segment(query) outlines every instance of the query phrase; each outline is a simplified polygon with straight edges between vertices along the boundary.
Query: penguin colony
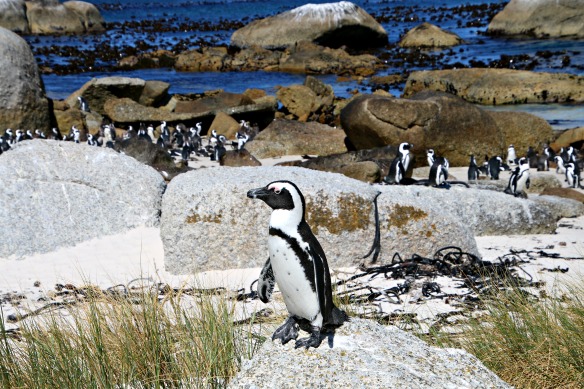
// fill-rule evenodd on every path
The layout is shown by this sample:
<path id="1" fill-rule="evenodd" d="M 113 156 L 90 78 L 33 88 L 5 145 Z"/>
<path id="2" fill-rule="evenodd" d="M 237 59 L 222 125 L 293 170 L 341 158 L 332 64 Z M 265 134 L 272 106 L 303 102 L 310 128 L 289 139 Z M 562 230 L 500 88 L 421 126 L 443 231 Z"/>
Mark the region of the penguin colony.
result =
<path id="1" fill-rule="evenodd" d="M 557 166 L 556 173 L 565 175 L 565 180 L 571 188 L 584 188 L 581 184 L 581 170 L 583 161 L 576 158 L 576 152 L 572 146 L 561 149 L 557 156 L 549 146 L 544 147 L 541 156 L 530 147 L 524 157 L 518 158 L 514 146 L 509 145 L 506 160 L 499 156 L 485 157 L 484 163 L 480 167 L 474 155 L 470 156 L 467 178 L 469 182 L 478 180 L 481 174 L 492 180 L 499 180 L 500 171 L 512 171 L 509 180 L 505 193 L 517 196 L 525 197 L 525 189 L 528 189 L 530 184 L 529 173 L 529 168 L 535 168 L 539 171 L 549 170 L 549 162 L 554 162 Z M 390 165 L 388 174 L 384 178 L 381 184 L 394 185 L 423 185 L 447 189 L 453 184 L 458 184 L 470 187 L 467 183 L 459 181 L 448 181 L 449 161 L 444 157 L 438 156 L 434 149 L 427 149 L 426 154 L 427 160 L 430 171 L 428 179 L 417 180 L 405 177 L 410 158 L 410 151 L 414 146 L 408 143 L 400 143 L 396 156 Z M 511 165 L 515 165 L 515 169 L 511 169 Z"/>
<path id="2" fill-rule="evenodd" d="M 130 126 L 126 129 L 121 141 L 133 138 L 139 138 L 155 144 L 166 151 L 173 157 L 186 163 L 194 157 L 208 158 L 212 161 L 220 162 L 222 157 L 226 154 L 226 146 L 234 150 L 242 151 L 246 143 L 254 138 L 259 131 L 257 126 L 252 127 L 248 122 L 242 120 L 235 139 L 230 141 L 213 129 L 208 136 L 200 135 L 203 129 L 201 123 L 197 123 L 195 127 L 188 128 L 182 123 L 177 124 L 173 132 L 165 121 L 161 122 L 159 132 L 161 136 L 155 137 L 155 127 L 151 124 L 146 126 L 143 122 L 137 130 Z M 29 129 L 25 132 L 19 129 L 15 131 L 9 128 L 0 137 L 0 154 L 7 151 L 16 143 L 27 140 L 38 139 L 47 139 L 69 141 L 76 143 L 82 143 L 82 133 L 74 124 L 67 135 L 63 136 L 56 127 L 49 134 L 37 129 L 33 134 Z M 116 134 L 116 129 L 113 123 L 103 122 L 97 134 L 88 133 L 84 142 L 90 146 L 114 148 L 117 141 Z M 85 99 L 79 98 L 82 109 L 89 110 Z"/>
<path id="3" fill-rule="evenodd" d="M 336 328 L 349 319 L 346 313 L 336 307 L 332 300 L 332 289 L 329 269 L 324 251 L 305 220 L 306 206 L 304 197 L 296 185 L 289 181 L 274 181 L 263 187 L 249 190 L 246 196 L 252 199 L 260 199 L 272 208 L 269 224 L 268 250 L 269 257 L 260 274 L 257 291 L 262 302 L 268 303 L 276 283 L 281 292 L 289 314 L 288 319 L 273 333 L 272 340 L 280 339 L 283 345 L 295 339 L 295 348 L 319 347 L 327 331 Z M 299 327 L 310 333 L 309 337 L 298 339 Z"/>

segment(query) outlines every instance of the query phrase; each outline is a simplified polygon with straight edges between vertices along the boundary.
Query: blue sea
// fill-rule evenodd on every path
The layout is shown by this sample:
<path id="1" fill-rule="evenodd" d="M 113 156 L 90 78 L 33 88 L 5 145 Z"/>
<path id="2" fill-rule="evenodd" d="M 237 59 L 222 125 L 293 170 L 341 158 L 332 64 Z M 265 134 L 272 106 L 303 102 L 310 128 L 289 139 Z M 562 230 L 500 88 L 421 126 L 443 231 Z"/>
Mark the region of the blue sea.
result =
<path id="1" fill-rule="evenodd" d="M 48 96 L 55 99 L 65 98 L 92 78 L 115 75 L 165 81 L 171 84 L 170 93 L 196 93 L 217 89 L 238 93 L 250 88 L 261 88 L 273 95 L 278 87 L 304 82 L 304 75 L 273 72 L 179 72 L 170 69 L 149 69 L 119 72 L 112 65 L 129 50 L 139 52 L 151 49 L 185 50 L 198 48 L 202 45 L 228 45 L 232 34 L 235 29 L 254 20 L 289 10 L 308 3 L 300 0 L 203 0 L 199 1 L 179 0 L 154 1 L 144 0 L 87 0 L 98 7 L 108 26 L 108 32 L 99 35 L 55 36 L 26 36 L 41 66 L 49 68 L 76 62 L 78 71 L 42 74 Z M 374 52 L 383 59 L 388 58 L 388 67 L 377 75 L 403 73 L 415 70 L 470 66 L 474 63 L 492 64 L 501 62 L 503 67 L 523 69 L 529 64 L 529 70 L 584 75 L 584 40 L 563 39 L 559 40 L 514 39 L 485 35 L 489 19 L 486 15 L 502 8 L 508 2 L 500 0 L 421 0 L 415 1 L 389 0 L 353 1 L 378 19 L 389 34 L 389 45 Z M 406 31 L 426 21 L 459 35 L 466 41 L 453 49 L 425 51 L 427 60 L 414 65 L 394 60 L 408 53 L 395 45 Z M 557 129 L 584 126 L 584 106 L 572 104 L 554 104 L 550 105 L 523 105 L 500 107 L 495 109 L 524 110 L 543 117 Z M 337 96 L 348 97 L 353 91 L 370 92 L 372 87 L 366 83 L 338 81 L 336 75 L 318 76 L 324 81 L 332 85 Z M 100 58 L 91 66 L 85 64 L 83 50 L 112 53 L 111 58 Z M 390 90 L 396 97 L 401 95 L 403 84 Z M 328 1 L 312 1 L 313 5 Z M 75 54 L 76 48 L 82 51 Z"/>

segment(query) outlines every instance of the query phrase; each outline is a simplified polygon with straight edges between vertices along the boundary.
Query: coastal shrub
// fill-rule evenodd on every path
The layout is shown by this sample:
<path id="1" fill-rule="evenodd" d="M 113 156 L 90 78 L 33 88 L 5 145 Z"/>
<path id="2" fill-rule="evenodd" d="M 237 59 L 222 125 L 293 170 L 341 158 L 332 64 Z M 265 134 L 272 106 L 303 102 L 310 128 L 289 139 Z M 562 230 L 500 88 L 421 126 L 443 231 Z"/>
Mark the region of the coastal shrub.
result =
<path id="1" fill-rule="evenodd" d="M 483 301 L 487 313 L 472 320 L 462 334 L 454 337 L 441 335 L 436 338 L 442 346 L 462 348 L 476 356 L 489 368 L 510 384 L 518 388 L 582 388 L 584 381 L 584 287 L 580 285 L 567 287 L 567 292 L 558 293 L 558 297 L 543 297 L 537 298 L 518 287 L 508 288 L 494 298 L 488 298 Z"/>

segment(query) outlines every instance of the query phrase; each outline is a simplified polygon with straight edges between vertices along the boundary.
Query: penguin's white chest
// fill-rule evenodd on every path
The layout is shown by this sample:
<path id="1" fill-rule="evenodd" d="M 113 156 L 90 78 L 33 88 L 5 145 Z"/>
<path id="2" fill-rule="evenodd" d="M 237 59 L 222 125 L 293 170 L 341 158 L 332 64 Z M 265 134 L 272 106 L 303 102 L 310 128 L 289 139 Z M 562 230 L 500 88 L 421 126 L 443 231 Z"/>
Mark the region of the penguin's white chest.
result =
<path id="1" fill-rule="evenodd" d="M 308 280 L 304 269 L 299 259 L 288 243 L 282 238 L 275 236 L 270 236 L 268 240 L 268 246 L 271 264 L 275 279 L 282 294 L 287 308 L 290 314 L 313 321 L 320 312 L 320 307 L 317 293 L 313 290 L 314 282 Z"/>
<path id="2" fill-rule="evenodd" d="M 525 190 L 527 179 L 528 181 L 529 176 L 529 172 L 526 171 L 521 174 L 517 181 L 517 192 L 520 192 Z"/>

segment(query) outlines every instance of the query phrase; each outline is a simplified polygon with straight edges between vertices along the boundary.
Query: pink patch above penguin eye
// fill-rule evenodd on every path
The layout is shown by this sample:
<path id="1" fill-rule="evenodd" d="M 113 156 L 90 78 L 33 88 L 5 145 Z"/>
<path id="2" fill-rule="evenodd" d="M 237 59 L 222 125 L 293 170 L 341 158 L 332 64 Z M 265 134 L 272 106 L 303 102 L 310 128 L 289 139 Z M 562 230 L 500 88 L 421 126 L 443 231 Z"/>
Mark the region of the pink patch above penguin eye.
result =
<path id="1" fill-rule="evenodd" d="M 274 191 L 276 194 L 280 194 L 281 190 L 280 188 L 274 185 L 272 186 L 270 186 L 269 189 Z"/>

